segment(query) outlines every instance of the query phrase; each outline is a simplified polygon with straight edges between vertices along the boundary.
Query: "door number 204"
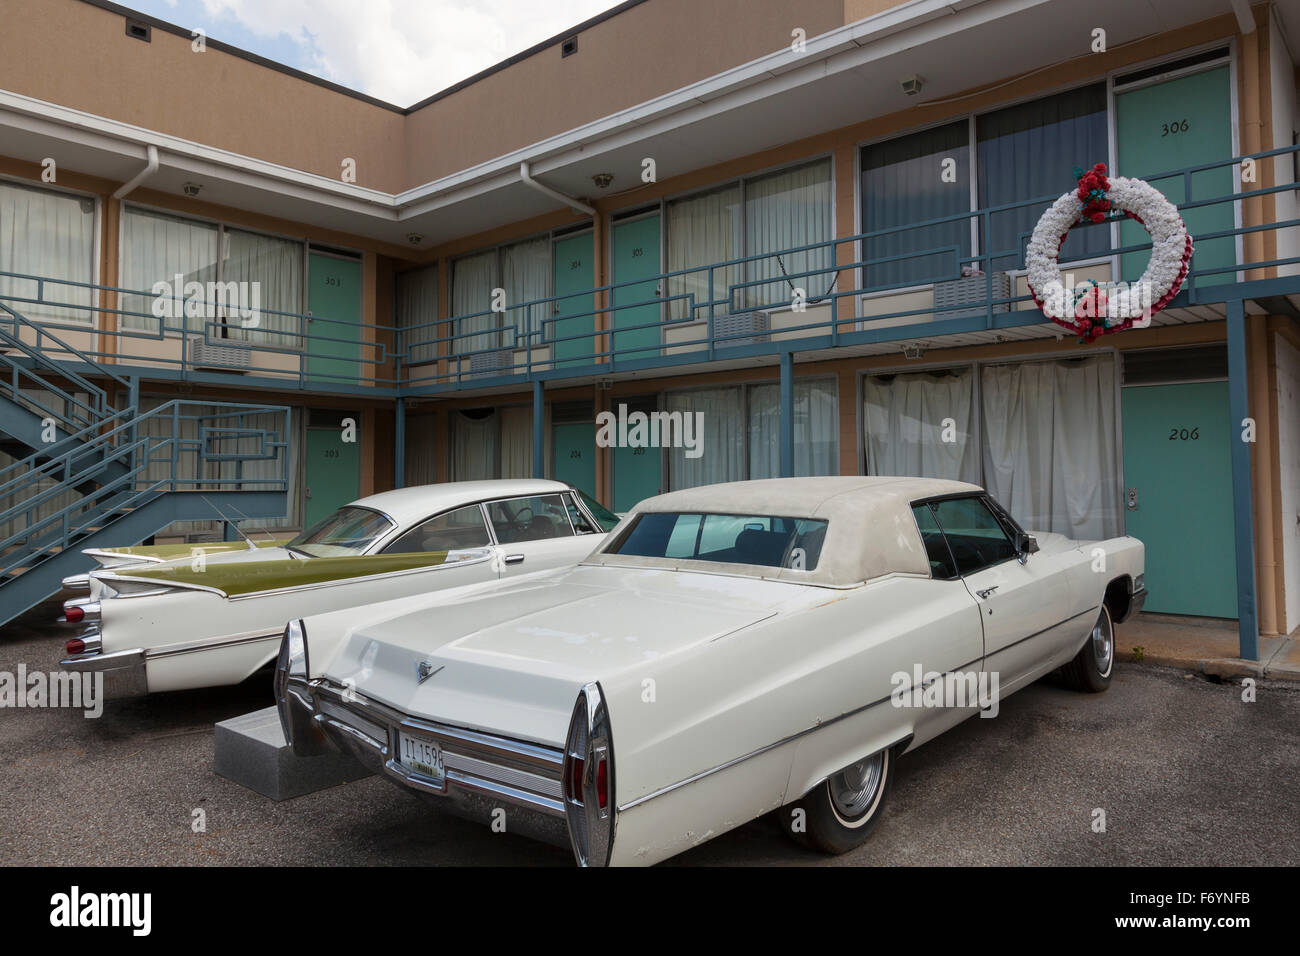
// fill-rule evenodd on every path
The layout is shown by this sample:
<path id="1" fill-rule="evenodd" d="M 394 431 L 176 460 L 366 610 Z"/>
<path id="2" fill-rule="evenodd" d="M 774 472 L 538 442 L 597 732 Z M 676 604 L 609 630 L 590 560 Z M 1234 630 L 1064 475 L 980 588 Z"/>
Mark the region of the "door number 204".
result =
<path id="1" fill-rule="evenodd" d="M 1180 440 L 1185 441 L 1190 440 L 1194 441 L 1199 439 L 1199 427 L 1195 427 L 1190 429 L 1173 426 L 1171 429 L 1169 439 L 1171 441 Z"/>

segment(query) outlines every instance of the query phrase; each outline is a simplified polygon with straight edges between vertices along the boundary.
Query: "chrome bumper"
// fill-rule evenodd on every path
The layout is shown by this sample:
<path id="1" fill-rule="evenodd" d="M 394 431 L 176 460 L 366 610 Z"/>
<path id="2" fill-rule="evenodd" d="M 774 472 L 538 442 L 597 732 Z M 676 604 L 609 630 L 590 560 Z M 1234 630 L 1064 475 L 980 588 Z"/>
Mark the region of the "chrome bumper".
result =
<path id="1" fill-rule="evenodd" d="M 104 673 L 104 698 L 110 700 L 142 696 L 148 693 L 145 653 L 143 649 L 138 648 L 108 653 L 95 651 L 68 657 L 58 663 L 63 670 L 77 673 L 100 672 Z"/>
<path id="2" fill-rule="evenodd" d="M 348 754 L 391 782 L 434 800 L 439 807 L 456 815 L 490 825 L 502 820 L 507 831 L 524 835 L 567 848 L 569 843 L 561 790 L 563 751 L 413 717 L 325 680 L 306 680 L 290 677 L 276 703 L 287 739 L 298 756 L 315 756 L 334 748 Z M 442 752 L 444 777 L 439 781 L 404 767 L 396 757 L 400 731 L 434 740 Z"/>

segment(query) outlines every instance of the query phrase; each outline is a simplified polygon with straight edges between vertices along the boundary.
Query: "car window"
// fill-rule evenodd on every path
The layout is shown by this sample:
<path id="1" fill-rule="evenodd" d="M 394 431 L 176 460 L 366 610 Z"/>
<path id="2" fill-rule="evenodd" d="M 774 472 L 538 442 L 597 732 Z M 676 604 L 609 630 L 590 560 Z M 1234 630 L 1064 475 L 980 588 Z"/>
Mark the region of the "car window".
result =
<path id="1" fill-rule="evenodd" d="M 518 543 L 573 536 L 574 532 L 560 494 L 553 494 L 507 499 L 488 503 L 488 510 L 493 529 L 500 544 Z"/>
<path id="2" fill-rule="evenodd" d="M 912 507 L 927 554 L 932 575 L 935 579 L 948 580 L 957 577 L 957 569 L 952 555 L 929 504 L 921 504 Z"/>
<path id="3" fill-rule="evenodd" d="M 639 514 L 629 529 L 610 549 L 610 553 L 651 557 L 679 558 L 704 561 L 811 570 L 816 568 L 828 523 L 824 520 L 790 517 L 687 513 L 650 513 Z"/>
<path id="4" fill-rule="evenodd" d="M 578 493 L 587 509 L 600 525 L 603 530 L 607 532 L 613 529 L 619 523 L 620 518 L 602 505 L 591 496 L 579 489 Z"/>
<path id="5" fill-rule="evenodd" d="M 420 553 L 484 547 L 491 545 L 491 541 L 480 506 L 475 504 L 438 515 L 407 531 L 385 549 L 383 553 Z"/>
<path id="6" fill-rule="evenodd" d="M 383 535 L 394 527 L 394 523 L 387 516 L 367 508 L 346 505 L 302 533 L 286 545 L 289 550 L 312 557 L 327 557 L 357 555 L 362 554 Z"/>
<path id="7" fill-rule="evenodd" d="M 981 498 L 971 497 L 932 502 L 932 511 L 953 554 L 959 574 L 966 575 L 1017 556 L 1015 546 L 992 511 Z"/>
<path id="8" fill-rule="evenodd" d="M 565 493 L 563 498 L 570 519 L 577 534 L 590 534 L 599 532 L 597 528 L 576 503 L 572 495 Z"/>

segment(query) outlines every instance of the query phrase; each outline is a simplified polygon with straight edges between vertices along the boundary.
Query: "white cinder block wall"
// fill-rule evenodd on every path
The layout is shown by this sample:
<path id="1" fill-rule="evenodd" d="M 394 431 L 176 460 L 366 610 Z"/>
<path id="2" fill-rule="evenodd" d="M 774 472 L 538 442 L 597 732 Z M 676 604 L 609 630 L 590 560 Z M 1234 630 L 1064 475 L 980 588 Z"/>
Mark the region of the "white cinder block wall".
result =
<path id="1" fill-rule="evenodd" d="M 1276 338 L 1278 405 L 1277 417 L 1281 487 L 1281 519 L 1283 527 L 1283 555 L 1285 582 L 1285 630 L 1289 633 L 1300 627 L 1300 350 L 1280 336 Z"/>

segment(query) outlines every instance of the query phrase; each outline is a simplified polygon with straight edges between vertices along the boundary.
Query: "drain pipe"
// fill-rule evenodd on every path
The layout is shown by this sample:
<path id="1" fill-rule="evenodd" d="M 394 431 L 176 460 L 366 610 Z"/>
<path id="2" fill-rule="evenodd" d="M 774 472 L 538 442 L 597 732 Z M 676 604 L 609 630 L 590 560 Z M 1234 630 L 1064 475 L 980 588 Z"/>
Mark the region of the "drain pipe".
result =
<path id="1" fill-rule="evenodd" d="M 594 219 L 598 214 L 593 207 L 535 180 L 531 175 L 529 162 L 523 161 L 520 165 L 520 173 L 521 181 L 526 185 L 542 193 L 562 202 L 574 210 L 586 214 Z"/>
<path id="2" fill-rule="evenodd" d="M 113 199 L 120 200 L 133 191 L 140 185 L 155 174 L 159 166 L 159 157 L 157 147 L 149 143 L 147 147 L 147 166 L 130 180 L 124 184 L 111 195 Z"/>

